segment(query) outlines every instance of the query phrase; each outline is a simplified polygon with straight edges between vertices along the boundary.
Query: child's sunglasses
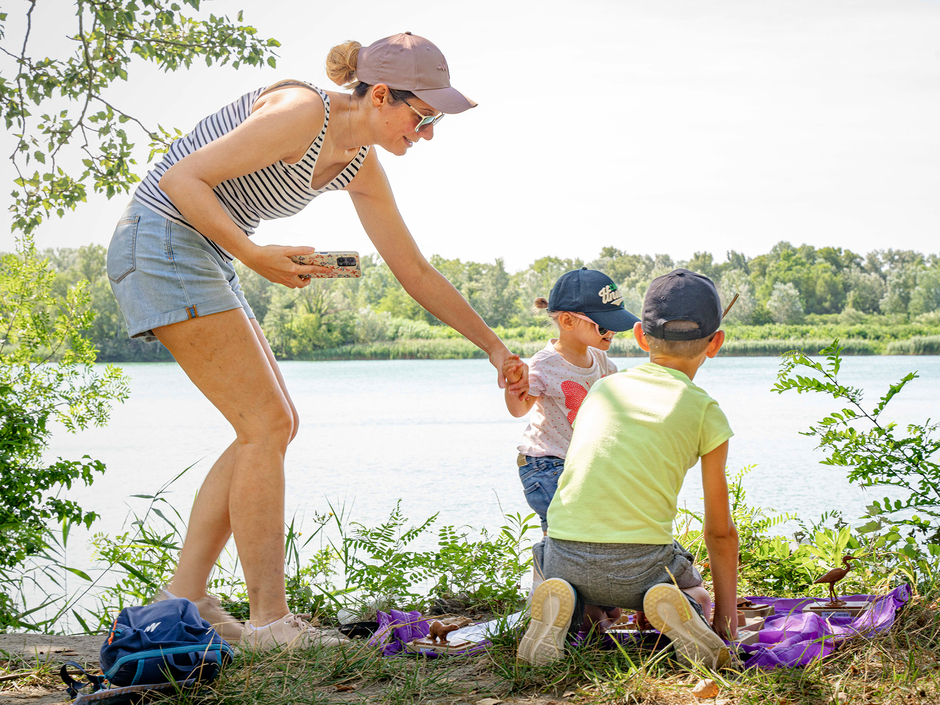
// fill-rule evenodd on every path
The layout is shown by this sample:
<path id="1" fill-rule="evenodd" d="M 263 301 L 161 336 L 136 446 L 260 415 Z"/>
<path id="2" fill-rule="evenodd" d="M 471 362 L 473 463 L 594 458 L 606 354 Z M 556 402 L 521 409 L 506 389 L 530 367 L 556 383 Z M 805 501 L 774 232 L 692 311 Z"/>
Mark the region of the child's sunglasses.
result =
<path id="1" fill-rule="evenodd" d="M 600 326 L 590 318 L 587 316 L 579 313 L 573 312 L 568 312 L 572 315 L 578 318 L 588 321 L 594 325 L 599 336 L 602 337 L 606 336 L 610 332 L 617 332 Z"/>

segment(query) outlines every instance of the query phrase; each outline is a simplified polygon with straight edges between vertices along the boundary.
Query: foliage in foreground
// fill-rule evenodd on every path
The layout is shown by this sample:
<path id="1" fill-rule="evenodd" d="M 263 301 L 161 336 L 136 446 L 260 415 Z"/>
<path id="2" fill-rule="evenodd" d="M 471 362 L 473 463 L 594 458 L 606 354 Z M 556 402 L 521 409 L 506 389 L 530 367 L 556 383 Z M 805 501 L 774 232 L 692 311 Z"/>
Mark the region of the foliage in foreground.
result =
<path id="1" fill-rule="evenodd" d="M 793 389 L 799 393 L 822 393 L 846 404 L 841 410 L 832 412 L 803 434 L 819 439 L 819 445 L 827 454 L 824 464 L 847 468 L 848 479 L 862 487 L 891 487 L 903 494 L 900 499 L 876 501 L 868 508 L 873 520 L 865 529 L 874 532 L 892 521 L 897 526 L 911 527 L 927 542 L 940 543 L 940 440 L 932 437 L 940 423 L 908 424 L 905 436 L 899 435 L 896 423 L 881 421 L 886 405 L 918 374 L 912 372 L 890 387 L 873 408 L 864 407 L 862 390 L 841 384 L 838 377 L 841 366 L 841 348 L 838 339 L 820 353 L 826 356 L 826 364 L 812 360 L 801 352 L 792 352 L 785 356 L 774 388 L 779 394 Z"/>
<path id="2" fill-rule="evenodd" d="M 3 146 L 17 174 L 12 202 L 13 228 L 29 235 L 51 212 L 61 216 L 84 201 L 89 187 L 110 197 L 128 191 L 139 179 L 135 173 L 134 142 L 125 127 L 135 128 L 149 140 L 151 159 L 181 133 L 155 125 L 147 126 L 121 109 L 111 84 L 126 82 L 132 61 L 146 60 L 169 72 L 190 67 L 195 60 L 211 65 L 274 66 L 276 41 L 257 36 L 257 29 L 242 24 L 240 11 L 236 22 L 224 16 L 197 16 L 201 0 L 133 0 L 125 2 L 101 2 L 94 0 L 72 0 L 70 11 L 60 2 L 59 13 L 36 12 L 36 1 L 17 3 L 16 33 L 8 28 L 8 13 L 0 12 L 0 67 L 7 78 L 0 80 L 0 114 L 5 122 L 7 138 L 14 144 Z M 34 34 L 53 33 L 64 16 L 71 27 L 65 31 L 70 41 L 48 42 L 49 36 L 40 36 L 40 42 L 56 48 L 56 55 L 33 54 Z"/>
<path id="3" fill-rule="evenodd" d="M 128 395 L 127 382 L 121 371 L 112 367 L 94 369 L 95 351 L 82 334 L 93 316 L 86 310 L 87 296 L 82 285 L 70 289 L 60 297 L 51 291 L 55 274 L 44 261 L 38 260 L 27 241 L 27 252 L 0 257 L 0 468 L 0 497 L 0 629 L 32 627 L 25 614 L 29 608 L 17 597 L 40 575 L 51 576 L 47 569 L 59 561 L 55 553 L 59 543 L 51 528 L 63 524 L 63 541 L 70 523 L 89 526 L 97 516 L 62 495 L 78 480 L 90 486 L 94 474 L 104 472 L 104 464 L 85 455 L 81 460 L 58 459 L 50 464 L 44 457 L 55 421 L 71 432 L 106 423 L 113 401 L 123 401 Z"/>

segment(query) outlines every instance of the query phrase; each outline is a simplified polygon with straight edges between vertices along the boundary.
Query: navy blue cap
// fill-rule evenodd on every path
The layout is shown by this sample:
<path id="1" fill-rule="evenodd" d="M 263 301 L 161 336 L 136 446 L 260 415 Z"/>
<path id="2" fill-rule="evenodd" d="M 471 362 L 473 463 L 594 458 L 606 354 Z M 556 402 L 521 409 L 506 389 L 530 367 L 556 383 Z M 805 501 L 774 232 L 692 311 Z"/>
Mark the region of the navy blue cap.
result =
<path id="1" fill-rule="evenodd" d="M 642 314 L 642 326 L 645 334 L 663 340 L 695 340 L 707 337 L 719 329 L 722 318 L 721 302 L 716 286 L 707 276 L 684 269 L 677 269 L 653 280 L 646 294 Z M 665 323 L 678 320 L 689 321 L 699 324 L 697 329 L 665 331 Z"/>
<path id="2" fill-rule="evenodd" d="M 590 270 L 585 268 L 568 272 L 558 279 L 550 293 L 548 307 L 549 311 L 564 311 L 582 313 L 601 327 L 620 332 L 630 330 L 639 319 L 624 308 L 622 296 L 613 280 L 605 274 L 596 270 Z"/>

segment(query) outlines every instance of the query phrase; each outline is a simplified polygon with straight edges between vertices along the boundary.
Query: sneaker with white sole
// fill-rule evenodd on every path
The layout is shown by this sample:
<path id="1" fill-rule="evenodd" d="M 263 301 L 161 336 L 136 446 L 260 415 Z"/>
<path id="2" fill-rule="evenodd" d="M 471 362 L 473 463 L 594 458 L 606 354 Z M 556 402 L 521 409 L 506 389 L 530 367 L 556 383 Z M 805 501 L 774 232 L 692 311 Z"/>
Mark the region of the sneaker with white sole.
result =
<path id="1" fill-rule="evenodd" d="M 262 627 L 255 627 L 249 621 L 245 625 L 240 647 L 260 651 L 266 651 L 276 649 L 304 648 L 315 645 L 326 646 L 335 646 L 350 640 L 336 630 L 321 629 L 304 620 L 301 616 L 290 613 L 282 618 Z"/>
<path id="2" fill-rule="evenodd" d="M 679 662 L 687 666 L 699 664 L 714 670 L 733 665 L 736 660 L 731 650 L 721 638 L 695 610 L 684 593 L 673 584 L 658 584 L 647 591 L 644 597 L 643 609 L 646 617 L 652 626 L 671 640 Z"/>
<path id="3" fill-rule="evenodd" d="M 206 595 L 193 601 L 201 617 L 210 624 L 222 637 L 226 641 L 231 644 L 237 644 L 242 639 L 244 624 L 222 608 L 220 598 L 210 595 Z M 164 588 L 158 591 L 152 602 L 157 602 L 176 597 Z"/>
<path id="4" fill-rule="evenodd" d="M 564 580 L 556 578 L 550 578 L 539 584 L 532 593 L 530 624 L 518 647 L 517 659 L 539 667 L 560 660 L 564 654 L 565 639 L 573 616 L 576 602 L 576 594 L 574 588 Z"/>

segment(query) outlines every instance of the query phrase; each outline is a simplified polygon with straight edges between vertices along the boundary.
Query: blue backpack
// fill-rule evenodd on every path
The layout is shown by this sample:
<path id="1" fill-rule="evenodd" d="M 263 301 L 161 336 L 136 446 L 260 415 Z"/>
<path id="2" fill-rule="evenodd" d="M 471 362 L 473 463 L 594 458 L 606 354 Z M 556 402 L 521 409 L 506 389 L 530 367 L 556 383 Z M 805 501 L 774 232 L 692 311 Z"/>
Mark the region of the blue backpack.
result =
<path id="1" fill-rule="evenodd" d="M 235 650 L 201 617 L 195 605 L 187 599 L 177 598 L 160 601 L 149 605 L 128 607 L 122 610 L 114 622 L 100 651 L 100 663 L 103 676 L 99 676 L 91 683 L 96 692 L 107 682 L 114 689 L 171 684 L 188 685 L 210 682 L 216 677 L 223 666 L 232 660 Z M 77 694 L 72 685 L 66 681 L 73 697 Z"/>

